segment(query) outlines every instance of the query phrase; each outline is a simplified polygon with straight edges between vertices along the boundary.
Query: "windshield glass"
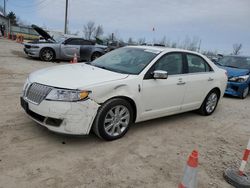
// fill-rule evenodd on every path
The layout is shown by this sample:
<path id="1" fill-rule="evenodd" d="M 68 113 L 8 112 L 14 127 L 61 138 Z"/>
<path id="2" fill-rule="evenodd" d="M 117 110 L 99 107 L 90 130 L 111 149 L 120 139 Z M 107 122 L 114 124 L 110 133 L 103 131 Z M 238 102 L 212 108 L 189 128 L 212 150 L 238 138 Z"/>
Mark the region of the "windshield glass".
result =
<path id="1" fill-rule="evenodd" d="M 250 57 L 230 56 L 226 56 L 224 57 L 220 60 L 218 62 L 219 65 L 224 66 L 236 68 L 245 69 L 250 69 Z"/>
<path id="2" fill-rule="evenodd" d="M 59 43 L 65 40 L 67 38 L 62 35 L 54 35 L 52 36 L 54 40 L 58 43 Z"/>
<path id="3" fill-rule="evenodd" d="M 139 74 L 156 56 L 161 52 L 159 51 L 150 50 L 135 48 L 129 47 L 125 47 L 110 52 L 103 56 L 95 60 L 91 63 L 91 65 L 95 66 L 112 71 L 121 73 L 132 74 Z"/>

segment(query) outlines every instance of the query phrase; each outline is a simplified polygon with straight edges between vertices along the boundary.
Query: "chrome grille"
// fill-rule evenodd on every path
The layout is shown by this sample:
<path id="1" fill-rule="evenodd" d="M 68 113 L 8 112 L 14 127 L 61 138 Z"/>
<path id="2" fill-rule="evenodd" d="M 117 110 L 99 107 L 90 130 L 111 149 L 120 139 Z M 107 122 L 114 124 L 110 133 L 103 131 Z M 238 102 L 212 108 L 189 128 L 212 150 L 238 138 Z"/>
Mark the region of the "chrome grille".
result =
<path id="1" fill-rule="evenodd" d="M 34 83 L 30 85 L 25 93 L 25 98 L 32 102 L 36 104 L 40 104 L 49 93 L 52 89 L 51 87 L 35 83 Z"/>

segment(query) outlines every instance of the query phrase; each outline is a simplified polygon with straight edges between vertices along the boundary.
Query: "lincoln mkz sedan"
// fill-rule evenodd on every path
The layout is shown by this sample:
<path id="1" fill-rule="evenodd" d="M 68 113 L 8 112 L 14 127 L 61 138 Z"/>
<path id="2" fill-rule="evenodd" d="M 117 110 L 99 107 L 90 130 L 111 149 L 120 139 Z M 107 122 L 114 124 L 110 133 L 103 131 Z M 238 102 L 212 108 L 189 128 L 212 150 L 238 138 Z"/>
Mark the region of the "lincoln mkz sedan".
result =
<path id="1" fill-rule="evenodd" d="M 83 63 L 57 66 L 36 71 L 30 74 L 24 86 L 23 93 L 21 97 L 21 105 L 29 116 L 33 120 L 52 131 L 59 133 L 77 135 L 87 135 L 92 129 L 97 136 L 106 140 L 112 140 L 117 139 L 125 135 L 132 123 L 139 122 L 152 119 L 193 110 L 197 110 L 203 115 L 209 115 L 213 113 L 219 100 L 223 96 L 226 86 L 227 78 L 226 71 L 218 67 L 207 58 L 198 53 L 183 50 L 158 47 L 141 46 L 133 47 L 131 46 L 118 49 L 108 53 L 89 64 Z"/>

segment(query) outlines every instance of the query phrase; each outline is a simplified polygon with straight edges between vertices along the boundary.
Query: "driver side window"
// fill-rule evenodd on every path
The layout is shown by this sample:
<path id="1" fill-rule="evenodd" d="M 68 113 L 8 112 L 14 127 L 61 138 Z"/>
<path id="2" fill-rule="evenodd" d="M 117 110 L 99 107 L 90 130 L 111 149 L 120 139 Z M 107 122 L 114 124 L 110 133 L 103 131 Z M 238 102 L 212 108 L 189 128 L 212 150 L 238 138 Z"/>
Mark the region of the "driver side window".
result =
<path id="1" fill-rule="evenodd" d="M 155 65 L 154 71 L 155 70 L 160 70 L 167 71 L 168 73 L 168 75 L 182 74 L 183 72 L 182 54 L 180 53 L 170 53 L 172 54 L 167 54 L 162 57 L 161 58 Z"/>

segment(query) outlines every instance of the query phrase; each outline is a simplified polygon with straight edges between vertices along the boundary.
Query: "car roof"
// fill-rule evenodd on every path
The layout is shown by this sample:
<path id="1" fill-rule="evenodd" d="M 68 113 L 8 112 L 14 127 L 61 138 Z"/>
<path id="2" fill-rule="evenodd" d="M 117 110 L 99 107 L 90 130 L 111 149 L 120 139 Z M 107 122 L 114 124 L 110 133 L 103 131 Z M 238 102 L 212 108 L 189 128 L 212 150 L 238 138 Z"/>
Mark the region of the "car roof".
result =
<path id="1" fill-rule="evenodd" d="M 236 55 L 226 55 L 222 57 L 233 57 L 246 58 L 250 58 L 250 56 Z"/>
<path id="2" fill-rule="evenodd" d="M 148 50 L 150 50 L 162 52 L 185 52 L 199 55 L 203 55 L 197 52 L 186 50 L 177 48 L 173 48 L 158 46 L 128 46 L 126 47 L 137 48 Z"/>

